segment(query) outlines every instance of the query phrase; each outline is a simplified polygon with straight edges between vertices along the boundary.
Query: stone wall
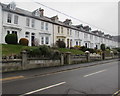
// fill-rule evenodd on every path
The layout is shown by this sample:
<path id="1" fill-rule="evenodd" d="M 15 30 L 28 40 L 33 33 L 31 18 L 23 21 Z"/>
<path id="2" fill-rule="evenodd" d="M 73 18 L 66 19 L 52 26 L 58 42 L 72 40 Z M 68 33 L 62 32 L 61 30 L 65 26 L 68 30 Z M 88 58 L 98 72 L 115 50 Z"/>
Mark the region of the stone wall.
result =
<path id="1" fill-rule="evenodd" d="M 5 59 L 7 60 L 3 59 L 2 62 L 2 70 L 0 71 L 5 72 L 13 71 L 22 70 L 26 70 L 36 68 L 49 67 L 56 66 L 60 66 L 72 64 L 79 64 L 83 62 L 87 62 L 91 61 L 102 60 L 101 56 L 95 55 L 86 54 L 84 55 L 71 55 L 71 53 L 69 52 L 65 53 L 61 53 L 61 58 L 57 60 L 44 59 L 40 58 L 29 58 L 26 51 L 23 51 L 22 54 L 22 58 L 20 59 Z M 105 58 L 107 59 L 118 58 L 114 56 L 115 57 L 111 56 L 113 57 Z"/>

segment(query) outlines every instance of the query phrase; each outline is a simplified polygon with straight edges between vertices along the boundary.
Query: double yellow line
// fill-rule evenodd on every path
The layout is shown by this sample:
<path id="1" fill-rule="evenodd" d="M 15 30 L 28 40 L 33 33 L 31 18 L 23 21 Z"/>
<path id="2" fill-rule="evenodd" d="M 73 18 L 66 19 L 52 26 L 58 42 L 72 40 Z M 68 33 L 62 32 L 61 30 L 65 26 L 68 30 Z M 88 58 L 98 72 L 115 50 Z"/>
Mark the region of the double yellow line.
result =
<path id="1" fill-rule="evenodd" d="M 0 81 L 4 81 L 11 80 L 24 78 L 24 76 L 16 76 L 12 77 L 9 77 L 0 79 Z"/>

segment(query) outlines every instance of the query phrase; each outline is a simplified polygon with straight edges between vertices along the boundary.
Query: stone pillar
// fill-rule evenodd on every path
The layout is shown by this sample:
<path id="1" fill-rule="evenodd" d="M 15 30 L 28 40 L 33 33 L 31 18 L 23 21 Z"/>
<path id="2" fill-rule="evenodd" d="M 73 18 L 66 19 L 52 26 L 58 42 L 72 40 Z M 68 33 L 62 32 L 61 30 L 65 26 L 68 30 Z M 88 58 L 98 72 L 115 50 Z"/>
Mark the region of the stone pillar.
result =
<path id="1" fill-rule="evenodd" d="M 25 69 L 26 67 L 27 62 L 28 64 L 27 57 L 27 51 L 23 50 L 21 53 L 22 57 L 22 69 Z"/>
<path id="2" fill-rule="evenodd" d="M 110 51 L 111 56 L 112 60 L 114 58 L 114 54 L 113 51 Z"/>
<path id="3" fill-rule="evenodd" d="M 85 51 L 87 63 L 88 62 L 90 61 L 90 52 L 89 51 Z"/>
<path id="4" fill-rule="evenodd" d="M 71 64 L 71 52 L 66 52 L 66 64 Z"/>
<path id="5" fill-rule="evenodd" d="M 61 53 L 61 58 L 60 59 L 61 65 L 64 65 L 64 53 Z"/>

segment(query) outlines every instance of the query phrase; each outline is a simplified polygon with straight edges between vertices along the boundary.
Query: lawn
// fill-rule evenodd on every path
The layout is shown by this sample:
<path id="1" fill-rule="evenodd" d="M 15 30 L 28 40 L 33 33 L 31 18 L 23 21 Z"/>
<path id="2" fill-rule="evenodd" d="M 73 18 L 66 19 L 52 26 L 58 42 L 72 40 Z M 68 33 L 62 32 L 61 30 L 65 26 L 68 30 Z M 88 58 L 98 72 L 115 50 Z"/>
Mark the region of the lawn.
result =
<path id="1" fill-rule="evenodd" d="M 20 54 L 20 52 L 24 49 L 37 48 L 35 47 L 25 46 L 19 45 L 5 44 L 0 44 L 0 50 L 2 50 L 2 55 L 5 56 L 14 54 L 15 55 Z M 84 52 L 79 50 L 64 48 L 59 48 L 56 50 L 59 50 L 61 52 L 71 52 L 73 54 L 83 54 Z"/>
<path id="2" fill-rule="evenodd" d="M 30 48 L 32 47 L 19 45 L 6 44 L 2 44 L 2 45 L 0 43 L 0 46 L 2 46 L 2 54 L 3 56 L 6 55 L 16 54 L 20 54 L 20 53 L 23 49 Z M 1 49 L 0 48 L 0 50 L 1 50 Z"/>
<path id="3" fill-rule="evenodd" d="M 80 50 L 73 49 L 63 48 L 62 48 L 57 49 L 61 52 L 71 52 L 73 54 L 84 54 L 84 52 Z"/>

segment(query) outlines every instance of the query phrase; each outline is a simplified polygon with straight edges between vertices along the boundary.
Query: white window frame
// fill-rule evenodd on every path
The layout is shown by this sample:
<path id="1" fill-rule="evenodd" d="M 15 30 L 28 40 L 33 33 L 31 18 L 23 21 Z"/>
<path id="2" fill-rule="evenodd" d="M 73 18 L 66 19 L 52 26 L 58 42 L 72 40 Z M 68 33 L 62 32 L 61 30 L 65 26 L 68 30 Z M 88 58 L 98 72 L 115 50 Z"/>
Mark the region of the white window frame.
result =
<path id="1" fill-rule="evenodd" d="M 44 37 L 42 35 L 41 40 L 41 44 L 44 44 Z"/>
<path id="2" fill-rule="evenodd" d="M 46 22 L 45 27 L 46 30 L 48 30 L 48 22 Z"/>
<path id="3" fill-rule="evenodd" d="M 26 26 L 28 26 L 29 28 L 30 24 L 30 18 L 26 18 Z"/>
<path id="4" fill-rule="evenodd" d="M 14 24 L 18 24 L 18 15 L 14 15 Z"/>
<path id="5" fill-rule="evenodd" d="M 35 19 L 32 19 L 31 26 L 33 29 L 35 26 Z"/>
<path id="6" fill-rule="evenodd" d="M 61 26 L 61 33 L 63 33 L 63 26 Z"/>
<path id="7" fill-rule="evenodd" d="M 29 38 L 30 34 L 30 32 L 25 32 L 25 37 L 28 38 Z"/>
<path id="8" fill-rule="evenodd" d="M 67 28 L 67 35 L 69 35 L 69 28 Z"/>
<path id="9" fill-rule="evenodd" d="M 41 29 L 44 30 L 44 21 L 41 21 Z"/>
<path id="10" fill-rule="evenodd" d="M 8 13 L 7 18 L 7 23 L 12 23 L 12 14 L 10 13 Z"/>
<path id="11" fill-rule="evenodd" d="M 45 37 L 45 44 L 49 44 L 49 37 Z"/>
<path id="12" fill-rule="evenodd" d="M 60 33 L 60 26 L 58 26 L 58 33 Z"/>

